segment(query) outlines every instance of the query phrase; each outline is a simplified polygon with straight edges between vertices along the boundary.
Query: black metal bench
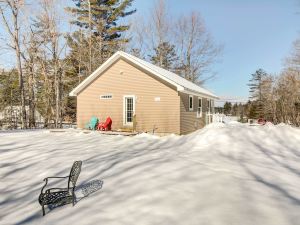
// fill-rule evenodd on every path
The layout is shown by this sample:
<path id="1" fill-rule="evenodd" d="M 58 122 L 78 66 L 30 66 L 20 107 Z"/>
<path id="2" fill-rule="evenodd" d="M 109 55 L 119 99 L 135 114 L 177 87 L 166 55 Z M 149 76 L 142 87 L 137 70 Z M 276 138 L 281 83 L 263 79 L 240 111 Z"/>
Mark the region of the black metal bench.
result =
<path id="1" fill-rule="evenodd" d="M 77 182 L 79 175 L 81 171 L 82 161 L 75 161 L 73 164 L 72 169 L 71 167 L 70 175 L 65 177 L 48 177 L 43 180 L 46 182 L 41 191 L 41 193 L 39 196 L 39 202 L 42 207 L 43 215 L 44 217 L 45 213 L 45 205 L 55 205 L 66 204 L 72 202 L 74 206 L 76 198 L 75 193 L 76 182 Z M 50 188 L 44 191 L 45 186 L 46 187 L 48 183 L 48 179 L 52 179 L 53 178 L 63 179 L 68 178 L 68 184 L 67 188 Z"/>

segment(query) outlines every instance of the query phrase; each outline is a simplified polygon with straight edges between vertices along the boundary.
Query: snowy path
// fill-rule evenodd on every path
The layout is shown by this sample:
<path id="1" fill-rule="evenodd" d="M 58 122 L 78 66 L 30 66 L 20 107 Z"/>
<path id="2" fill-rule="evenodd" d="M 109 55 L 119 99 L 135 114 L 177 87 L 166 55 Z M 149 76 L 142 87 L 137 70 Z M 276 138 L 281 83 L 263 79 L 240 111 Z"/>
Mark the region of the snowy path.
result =
<path id="1" fill-rule="evenodd" d="M 171 136 L 160 138 L 144 134 L 133 137 L 107 136 L 96 133 L 86 134 L 70 131 L 66 133 L 51 133 L 47 131 L 40 131 L 9 133 L 0 133 L 0 224 L 131 224 L 170 224 L 245 225 L 259 224 L 268 225 L 300 224 L 300 130 L 286 126 L 278 126 L 250 127 L 237 124 L 227 125 L 220 124 L 211 126 L 187 136 Z M 83 167 L 77 184 L 82 185 L 94 180 L 104 181 L 102 189 L 82 199 L 73 207 L 69 205 L 53 209 L 43 218 L 37 199 L 45 177 L 67 175 L 74 160 L 83 160 Z M 63 185 L 66 183 L 55 183 L 55 185 Z M 82 196 L 79 188 L 77 195 Z"/>

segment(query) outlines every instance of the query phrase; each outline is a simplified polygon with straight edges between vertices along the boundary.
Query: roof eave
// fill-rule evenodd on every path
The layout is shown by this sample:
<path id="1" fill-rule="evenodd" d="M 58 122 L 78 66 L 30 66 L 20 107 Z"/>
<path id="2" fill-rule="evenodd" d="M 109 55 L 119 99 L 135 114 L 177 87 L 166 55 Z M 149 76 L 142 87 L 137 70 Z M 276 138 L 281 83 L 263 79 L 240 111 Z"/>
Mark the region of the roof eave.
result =
<path id="1" fill-rule="evenodd" d="M 187 89 L 185 88 L 184 90 L 180 90 L 180 92 L 191 95 L 195 95 L 199 97 L 208 98 L 216 100 L 220 99 L 219 98 L 218 96 L 212 94 L 210 95 L 205 93 L 197 92 L 193 90 Z"/>

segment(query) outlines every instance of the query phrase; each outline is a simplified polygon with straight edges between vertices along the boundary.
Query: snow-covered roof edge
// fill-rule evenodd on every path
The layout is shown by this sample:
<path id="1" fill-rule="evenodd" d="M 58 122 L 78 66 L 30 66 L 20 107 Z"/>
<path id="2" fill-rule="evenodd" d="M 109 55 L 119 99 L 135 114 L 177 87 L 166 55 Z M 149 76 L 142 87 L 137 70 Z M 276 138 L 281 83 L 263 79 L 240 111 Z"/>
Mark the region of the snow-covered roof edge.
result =
<path id="1" fill-rule="evenodd" d="M 145 61 L 127 53 L 120 51 L 118 51 L 113 55 L 105 62 L 99 67 L 89 76 L 70 92 L 69 96 L 75 96 L 91 83 L 104 71 L 115 62 L 119 59 L 123 57 L 123 58 L 140 67 L 152 74 L 169 83 L 177 88 L 177 91 L 185 93 L 192 94 L 215 99 L 218 99 L 218 97 L 206 89 L 195 84 L 187 80 L 176 74 L 164 69 Z"/>

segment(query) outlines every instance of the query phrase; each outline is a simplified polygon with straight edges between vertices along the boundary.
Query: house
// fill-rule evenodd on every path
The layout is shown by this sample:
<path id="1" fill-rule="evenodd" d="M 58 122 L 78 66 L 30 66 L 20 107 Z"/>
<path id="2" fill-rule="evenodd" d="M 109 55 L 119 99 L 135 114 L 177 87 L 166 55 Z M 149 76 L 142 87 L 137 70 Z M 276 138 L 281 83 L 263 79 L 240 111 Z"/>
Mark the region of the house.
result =
<path id="1" fill-rule="evenodd" d="M 71 91 L 70 96 L 77 96 L 77 127 L 83 129 L 92 116 L 96 116 L 102 121 L 109 116 L 113 119 L 113 130 L 124 129 L 133 129 L 137 131 L 164 133 L 186 134 L 201 128 L 206 124 L 212 122 L 212 115 L 214 111 L 214 100 L 219 98 L 209 91 L 171 72 L 154 65 L 122 51 L 118 51 L 81 83 L 75 89 Z"/>

